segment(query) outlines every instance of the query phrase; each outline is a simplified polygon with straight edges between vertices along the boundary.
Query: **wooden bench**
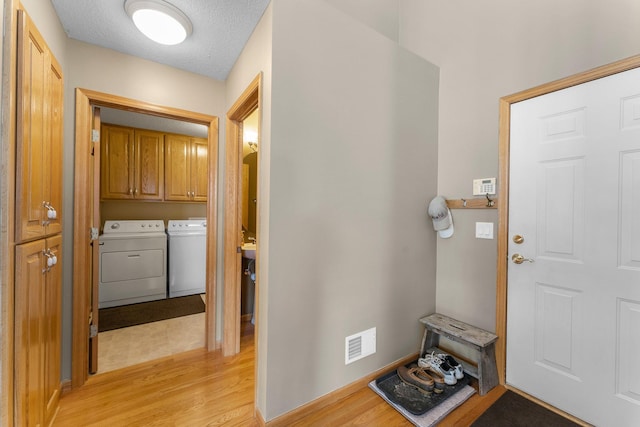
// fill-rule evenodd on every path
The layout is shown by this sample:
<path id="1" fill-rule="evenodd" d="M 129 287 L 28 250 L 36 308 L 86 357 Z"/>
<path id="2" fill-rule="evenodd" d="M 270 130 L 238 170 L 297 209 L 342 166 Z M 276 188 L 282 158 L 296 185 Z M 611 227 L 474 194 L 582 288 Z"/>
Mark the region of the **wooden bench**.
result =
<path id="1" fill-rule="evenodd" d="M 432 352 L 441 353 L 447 353 L 438 347 L 440 335 L 450 340 L 464 345 L 474 350 L 476 366 L 463 360 L 456 358 L 462 365 L 465 372 L 478 380 L 479 386 L 479 394 L 484 395 L 499 383 L 495 355 L 495 343 L 497 335 L 449 317 L 437 313 L 421 318 L 420 322 L 424 324 L 425 330 L 421 347 L 420 357 Z"/>

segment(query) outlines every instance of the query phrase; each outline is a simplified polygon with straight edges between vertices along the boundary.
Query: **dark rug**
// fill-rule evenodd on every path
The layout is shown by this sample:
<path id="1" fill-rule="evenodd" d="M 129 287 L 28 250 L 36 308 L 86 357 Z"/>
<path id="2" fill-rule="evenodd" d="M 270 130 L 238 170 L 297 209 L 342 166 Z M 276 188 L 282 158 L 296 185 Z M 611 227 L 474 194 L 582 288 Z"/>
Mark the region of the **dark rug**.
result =
<path id="1" fill-rule="evenodd" d="M 574 427 L 579 425 L 535 403 L 511 391 L 507 391 L 472 424 L 472 427 L 537 427 L 541 426 L 550 427 Z"/>
<path id="2" fill-rule="evenodd" d="M 205 312 L 205 305 L 200 295 L 191 295 L 189 296 L 179 297 L 115 307 L 105 308 L 99 310 L 99 332 L 103 332 L 116 329 L 158 321 Z"/>

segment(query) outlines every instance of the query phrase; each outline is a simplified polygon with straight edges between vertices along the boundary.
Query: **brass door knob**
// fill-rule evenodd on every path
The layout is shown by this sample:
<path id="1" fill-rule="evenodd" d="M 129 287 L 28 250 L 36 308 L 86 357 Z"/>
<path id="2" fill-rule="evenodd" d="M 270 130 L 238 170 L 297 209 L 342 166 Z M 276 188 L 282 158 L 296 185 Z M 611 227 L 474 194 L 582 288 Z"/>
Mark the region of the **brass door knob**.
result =
<path id="1" fill-rule="evenodd" d="M 517 254 L 513 254 L 511 258 L 512 262 L 516 264 L 521 264 L 526 261 L 526 262 L 530 262 L 533 263 L 534 261 L 533 259 L 529 259 L 524 257 L 523 255 L 519 254 L 515 253 Z"/>

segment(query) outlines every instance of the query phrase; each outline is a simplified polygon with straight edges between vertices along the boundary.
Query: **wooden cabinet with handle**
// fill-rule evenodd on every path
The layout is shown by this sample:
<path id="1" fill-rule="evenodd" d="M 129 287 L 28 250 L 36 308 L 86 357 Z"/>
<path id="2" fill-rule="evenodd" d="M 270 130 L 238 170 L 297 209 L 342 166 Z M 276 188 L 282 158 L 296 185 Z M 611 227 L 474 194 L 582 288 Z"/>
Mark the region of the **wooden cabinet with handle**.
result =
<path id="1" fill-rule="evenodd" d="M 101 130 L 101 198 L 105 200 L 111 199 L 128 200 L 162 200 L 164 193 L 164 133 L 114 125 L 103 124 Z"/>
<path id="2" fill-rule="evenodd" d="M 61 260 L 62 202 L 63 95 L 63 77 L 60 66 L 31 20 L 22 9 L 18 13 L 16 160 L 15 226 L 14 327 L 14 366 L 15 426 L 49 426 L 57 411 L 61 388 L 60 375 L 61 352 L 62 274 Z"/>
<path id="3" fill-rule="evenodd" d="M 199 138 L 182 135 L 169 134 L 165 135 L 165 175 L 166 179 L 165 186 L 165 201 L 185 201 L 206 202 L 207 198 L 208 178 L 207 174 L 208 168 L 208 141 L 204 138 Z"/>
<path id="4" fill-rule="evenodd" d="M 50 238 L 38 240 L 16 246 L 15 302 L 16 312 L 15 329 L 16 349 L 15 361 L 16 385 L 16 425 L 27 426 L 42 426 L 49 425 L 57 410 L 60 394 L 61 301 L 62 272 L 61 261 L 62 252 L 61 248 L 62 238 L 59 234 Z"/>
<path id="5" fill-rule="evenodd" d="M 18 88 L 17 105 L 16 178 L 16 242 L 22 242 L 60 233 L 62 228 L 62 172 L 63 114 L 63 81 L 61 68 L 49 50 L 43 38 L 24 12 L 20 11 L 19 15 L 17 84 Z"/>

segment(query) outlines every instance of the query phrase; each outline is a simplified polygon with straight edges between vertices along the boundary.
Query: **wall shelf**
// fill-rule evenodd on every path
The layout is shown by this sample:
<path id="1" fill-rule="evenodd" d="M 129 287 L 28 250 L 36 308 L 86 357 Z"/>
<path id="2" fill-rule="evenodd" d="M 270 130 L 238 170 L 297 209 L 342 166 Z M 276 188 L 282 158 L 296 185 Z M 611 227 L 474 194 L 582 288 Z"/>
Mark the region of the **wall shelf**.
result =
<path id="1" fill-rule="evenodd" d="M 447 199 L 446 202 L 449 209 L 497 209 L 497 198 L 489 198 L 488 196 L 485 198 L 461 199 Z"/>

